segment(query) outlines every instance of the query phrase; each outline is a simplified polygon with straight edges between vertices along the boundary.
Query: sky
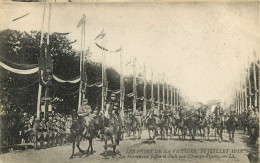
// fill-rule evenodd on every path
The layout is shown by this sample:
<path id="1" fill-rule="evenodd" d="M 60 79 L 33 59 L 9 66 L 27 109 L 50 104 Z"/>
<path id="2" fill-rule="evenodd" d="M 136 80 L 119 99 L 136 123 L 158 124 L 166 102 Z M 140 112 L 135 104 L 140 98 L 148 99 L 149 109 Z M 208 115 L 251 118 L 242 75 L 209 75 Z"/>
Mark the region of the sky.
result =
<path id="1" fill-rule="evenodd" d="M 101 63 L 101 51 L 96 47 L 94 39 L 100 32 L 103 28 L 106 33 L 104 40 L 104 46 L 112 51 L 123 46 L 124 64 L 136 58 L 137 62 L 137 72 L 142 73 L 144 64 L 146 67 L 146 76 L 148 80 L 151 79 L 151 71 L 153 71 L 153 77 L 154 81 L 158 81 L 158 73 L 165 74 L 165 80 L 180 89 L 182 95 L 192 101 L 197 101 L 205 103 L 209 100 L 220 100 L 230 105 L 234 97 L 235 83 L 240 81 L 245 73 L 248 61 L 254 61 L 253 52 L 254 50 L 259 58 L 260 32 L 259 33 L 260 18 L 260 7 L 259 2 L 239 3 L 216 3 L 210 2 L 204 3 L 102 3 L 98 4 L 92 3 L 63 3 L 51 5 L 50 32 L 71 32 L 68 37 L 72 41 L 76 39 L 79 40 L 72 45 L 75 49 L 80 50 L 80 42 L 81 32 L 80 28 L 76 28 L 78 22 L 85 13 L 87 19 L 86 28 L 86 48 L 90 47 L 92 53 L 91 60 Z M 0 25 L 0 31 L 9 28 L 24 31 L 37 30 L 41 30 L 42 17 L 43 13 L 43 4 L 37 5 L 37 3 L 22 3 L 6 2 L 1 4 L 0 13 L 1 24 Z M 106 61 L 108 65 L 119 71 L 120 53 L 106 53 Z M 129 75 L 133 73 L 131 64 L 124 67 L 124 75 Z M 48 5 L 46 5 L 46 13 L 44 25 L 44 30 L 47 31 L 47 17 L 49 10 Z M 17 21 L 12 22 L 13 19 L 21 16 L 29 12 L 29 15 Z"/>

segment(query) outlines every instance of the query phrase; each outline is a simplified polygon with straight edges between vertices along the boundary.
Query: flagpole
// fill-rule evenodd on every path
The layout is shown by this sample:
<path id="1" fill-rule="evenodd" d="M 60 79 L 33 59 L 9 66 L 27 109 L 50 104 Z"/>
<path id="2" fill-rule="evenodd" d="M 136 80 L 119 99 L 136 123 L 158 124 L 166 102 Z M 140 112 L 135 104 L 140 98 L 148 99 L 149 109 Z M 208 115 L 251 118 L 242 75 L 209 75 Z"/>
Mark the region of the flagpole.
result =
<path id="1" fill-rule="evenodd" d="M 82 69 L 83 65 L 82 67 L 83 53 L 83 40 L 84 30 L 85 24 L 84 26 L 85 22 L 82 26 L 81 33 L 81 47 L 80 62 L 80 80 L 79 93 L 78 108 L 78 113 L 80 110 L 80 108 L 82 104 Z"/>
<path id="2" fill-rule="evenodd" d="M 256 108 L 257 104 L 257 84 L 256 79 L 257 81 L 256 76 L 256 65 L 254 60 L 253 64 L 253 68 L 254 82 L 254 105 Z"/>
<path id="3" fill-rule="evenodd" d="M 248 72 L 247 76 L 248 80 L 249 94 L 249 104 L 250 108 L 252 105 L 251 92 L 251 86 L 250 73 L 250 67 L 251 67 L 248 60 Z"/>
<path id="4" fill-rule="evenodd" d="M 143 74 L 144 72 L 143 77 L 144 87 L 143 91 L 145 92 L 143 92 L 144 96 L 143 94 L 144 99 L 143 104 L 143 115 L 146 115 L 146 68 L 144 63 L 144 70 Z"/>
<path id="5" fill-rule="evenodd" d="M 37 118 L 40 118 L 40 106 L 41 98 L 42 86 L 39 82 L 38 92 L 37 107 Z M 40 46 L 40 50 L 41 50 L 43 42 L 43 37 L 44 35 L 43 28 L 45 16 L 45 13 L 46 3 L 44 3 L 44 7 L 42 21 L 41 35 Z"/>
<path id="6" fill-rule="evenodd" d="M 120 96 L 120 104 L 121 112 L 122 112 L 121 114 L 124 118 L 124 89 L 125 91 L 124 86 L 124 82 L 123 67 L 123 53 L 122 46 L 120 46 L 121 51 L 120 52 L 120 75 L 121 73 L 120 80 L 120 91 L 121 89 Z"/>
<path id="7" fill-rule="evenodd" d="M 104 96 L 105 89 L 104 76 L 104 53 L 103 49 L 104 51 L 103 46 L 104 48 L 103 43 L 103 37 L 102 39 L 102 97 L 101 101 L 102 99 L 101 104 L 101 111 L 103 114 L 104 110 L 105 105 L 104 107 L 105 104 L 104 99 L 105 101 Z"/>
<path id="8" fill-rule="evenodd" d="M 163 110 L 165 110 L 165 78 L 164 80 L 165 76 L 163 72 L 163 79 L 162 83 L 163 87 L 162 90 L 163 88 Z"/>
<path id="9" fill-rule="evenodd" d="M 179 106 L 179 92 L 177 88 L 176 89 L 176 105 Z"/>
<path id="10" fill-rule="evenodd" d="M 44 48 L 48 48 L 49 47 L 50 39 L 50 33 L 49 35 L 50 31 L 50 26 L 51 12 L 51 3 L 49 3 L 49 10 L 48 25 L 47 40 L 47 47 Z M 44 118 L 45 120 L 46 114 L 46 110 L 48 109 L 49 99 L 48 101 L 49 93 L 49 87 L 50 86 L 46 85 L 45 94 L 45 105 Z M 49 55 L 47 54 L 49 49 L 47 49 L 45 55 Z"/>
<path id="11" fill-rule="evenodd" d="M 167 94 L 166 98 L 167 102 L 166 103 L 169 108 L 169 90 L 168 79 L 167 77 L 166 84 L 167 89 L 167 93 L 166 96 Z"/>
<path id="12" fill-rule="evenodd" d="M 153 85 L 153 72 L 151 69 L 151 110 L 153 108 L 154 102 L 154 97 L 153 90 L 154 92 L 153 88 L 154 90 Z"/>
<path id="13" fill-rule="evenodd" d="M 173 89 L 174 93 L 174 100 L 173 98 L 174 102 L 174 106 L 176 106 L 176 89 L 174 85 Z"/>
<path id="14" fill-rule="evenodd" d="M 158 112 L 160 109 L 160 81 L 159 72 L 158 74 L 158 96 L 157 94 L 158 102 Z"/>
<path id="15" fill-rule="evenodd" d="M 173 105 L 173 92 L 172 88 L 173 90 L 172 85 L 170 85 L 170 101 L 171 105 L 170 105 L 172 109 Z"/>
<path id="16" fill-rule="evenodd" d="M 133 81 L 133 91 L 134 95 L 133 102 L 133 113 L 135 113 L 136 109 L 136 101 L 137 97 L 136 84 L 136 64 L 135 66 L 136 62 L 135 64 L 136 60 L 134 57 L 133 62 L 133 74 L 134 72 Z"/>

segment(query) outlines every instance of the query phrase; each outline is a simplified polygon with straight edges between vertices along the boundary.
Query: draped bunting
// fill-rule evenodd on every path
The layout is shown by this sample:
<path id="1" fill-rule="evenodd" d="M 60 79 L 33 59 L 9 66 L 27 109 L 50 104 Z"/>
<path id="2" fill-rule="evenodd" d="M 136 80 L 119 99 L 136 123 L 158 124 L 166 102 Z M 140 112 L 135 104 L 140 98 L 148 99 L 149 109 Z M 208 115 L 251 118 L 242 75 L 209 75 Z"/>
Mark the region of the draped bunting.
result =
<path id="1" fill-rule="evenodd" d="M 112 91 L 113 90 L 108 90 L 108 91 L 113 93 L 116 94 L 120 93 L 121 91 L 122 90 L 118 90 Z"/>
<path id="2" fill-rule="evenodd" d="M 75 41 L 69 42 L 69 45 L 74 43 L 77 42 L 77 39 L 73 40 Z"/>
<path id="3" fill-rule="evenodd" d="M 12 20 L 13 22 L 22 18 L 29 15 L 31 12 L 41 4 L 43 3 L 41 2 L 39 3 L 29 12 L 19 17 Z"/>
<path id="4" fill-rule="evenodd" d="M 54 75 L 53 74 L 53 79 L 57 81 L 58 82 L 63 83 L 67 83 L 65 82 L 70 83 L 77 83 L 81 80 L 80 79 L 78 76 L 76 79 L 69 80 L 65 80 L 61 79 Z"/>
<path id="5" fill-rule="evenodd" d="M 137 100 L 139 100 L 143 101 L 144 99 L 143 95 L 142 97 L 137 98 Z"/>
<path id="6" fill-rule="evenodd" d="M 15 69 L 26 70 L 36 68 L 39 66 L 36 64 L 25 64 L 15 63 L 0 57 L 0 61 L 6 65 L 8 65 L 8 66 L 13 68 Z"/>
<path id="7" fill-rule="evenodd" d="M 131 97 L 135 94 L 133 92 L 128 94 L 127 93 L 127 97 Z"/>
<path id="8" fill-rule="evenodd" d="M 94 43 L 102 50 L 103 50 L 107 51 L 111 53 L 115 53 L 121 51 L 121 47 L 113 51 L 108 50 L 107 48 L 103 47 L 97 43 Z"/>
<path id="9" fill-rule="evenodd" d="M 94 84 L 88 85 L 86 86 L 89 87 L 94 87 L 94 86 L 98 87 L 102 87 L 103 84 L 99 82 Z"/>
<path id="10" fill-rule="evenodd" d="M 24 15 L 14 19 L 11 21 L 15 21 L 20 19 L 30 14 L 28 13 Z"/>
<path id="11" fill-rule="evenodd" d="M 7 70 L 17 74 L 22 74 L 26 75 L 31 74 L 38 72 L 39 68 L 39 67 L 34 68 L 25 70 L 17 69 L 11 67 L 7 65 L 0 61 L 0 66 Z"/>
<path id="12" fill-rule="evenodd" d="M 58 32 L 54 32 L 55 34 L 62 35 L 67 35 L 71 33 L 69 32 L 62 33 Z"/>

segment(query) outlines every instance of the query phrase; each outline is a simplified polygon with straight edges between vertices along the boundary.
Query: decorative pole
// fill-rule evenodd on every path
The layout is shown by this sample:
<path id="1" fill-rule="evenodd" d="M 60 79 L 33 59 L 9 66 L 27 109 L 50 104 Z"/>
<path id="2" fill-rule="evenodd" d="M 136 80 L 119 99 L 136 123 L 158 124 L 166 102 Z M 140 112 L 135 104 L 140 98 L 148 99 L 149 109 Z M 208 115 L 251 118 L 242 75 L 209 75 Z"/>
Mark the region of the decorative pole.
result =
<path id="1" fill-rule="evenodd" d="M 163 79 L 162 83 L 163 87 L 162 90 L 163 88 L 163 110 L 165 110 L 165 78 L 164 80 L 165 76 L 163 73 Z"/>
<path id="2" fill-rule="evenodd" d="M 41 97 L 42 87 L 41 83 L 39 83 L 38 92 L 37 108 L 37 118 L 40 118 L 40 109 Z M 44 7 L 42 21 L 41 35 L 40 46 L 41 51 L 42 49 L 43 39 L 44 35 L 43 28 L 45 16 L 45 13 L 46 3 L 44 3 Z"/>
<path id="3" fill-rule="evenodd" d="M 120 60 L 120 75 L 121 73 L 120 78 L 120 91 L 121 89 L 120 96 L 120 102 L 121 114 L 124 118 L 124 100 L 125 92 L 124 81 L 124 77 L 123 72 L 124 74 L 123 69 L 123 52 L 122 47 L 121 45 Z"/>
<path id="4" fill-rule="evenodd" d="M 159 72 L 158 74 L 158 97 L 157 95 L 158 101 L 158 112 L 160 109 L 160 83 Z"/>
<path id="5" fill-rule="evenodd" d="M 248 70 L 247 75 L 248 81 L 248 85 L 249 93 L 248 91 L 249 97 L 249 104 L 250 108 L 252 105 L 252 101 L 251 96 L 252 98 L 251 93 L 251 86 L 250 73 L 250 67 L 251 67 L 248 61 Z"/>
<path id="6" fill-rule="evenodd" d="M 135 66 L 136 62 L 136 58 L 134 58 L 133 61 L 133 74 L 134 72 L 133 81 L 133 91 L 134 95 L 133 102 L 133 113 L 135 113 L 136 109 L 136 103 L 137 97 L 136 82 L 136 64 Z"/>
<path id="7" fill-rule="evenodd" d="M 49 53 L 49 48 L 50 50 L 49 46 L 50 40 L 49 36 L 50 34 L 49 35 L 50 31 L 50 27 L 51 11 L 51 3 L 49 3 L 49 10 L 48 25 L 47 40 L 47 47 L 44 48 L 46 48 L 45 51 L 45 55 L 49 55 L 46 53 Z M 45 91 L 45 105 L 44 116 L 44 120 L 46 116 L 46 110 L 48 110 L 49 100 L 50 102 L 49 95 L 49 86 L 47 83 Z"/>
<path id="8" fill-rule="evenodd" d="M 176 106 L 176 89 L 174 85 L 173 89 L 174 93 L 174 106 Z"/>
<path id="9" fill-rule="evenodd" d="M 79 28 L 80 24 L 82 26 L 81 31 L 81 47 L 80 62 L 80 79 L 79 94 L 78 107 L 78 111 L 79 113 L 82 103 L 82 97 L 83 83 L 84 79 L 83 74 L 84 73 L 83 68 L 84 66 L 83 65 L 85 45 L 84 46 L 85 42 L 85 18 L 86 18 L 84 14 L 83 17 L 80 21 L 78 25 Z"/>
<path id="10" fill-rule="evenodd" d="M 170 106 L 172 109 L 173 105 L 173 89 L 171 84 L 170 86 L 170 102 L 171 100 L 170 104 L 171 102 Z"/>
<path id="11" fill-rule="evenodd" d="M 151 71 L 151 110 L 154 106 L 154 90 L 153 83 L 154 85 L 153 80 L 153 71 Z"/>
<path id="12" fill-rule="evenodd" d="M 147 100 L 146 95 L 146 68 L 144 63 L 144 68 L 143 77 L 144 87 L 143 92 L 144 90 L 143 95 L 144 99 L 143 104 L 143 115 L 146 115 L 146 98 Z"/>
<path id="13" fill-rule="evenodd" d="M 254 82 L 254 106 L 256 107 L 258 105 L 257 102 L 257 86 L 256 71 L 256 63 L 255 62 L 257 61 L 254 61 L 253 64 L 253 68 Z"/>

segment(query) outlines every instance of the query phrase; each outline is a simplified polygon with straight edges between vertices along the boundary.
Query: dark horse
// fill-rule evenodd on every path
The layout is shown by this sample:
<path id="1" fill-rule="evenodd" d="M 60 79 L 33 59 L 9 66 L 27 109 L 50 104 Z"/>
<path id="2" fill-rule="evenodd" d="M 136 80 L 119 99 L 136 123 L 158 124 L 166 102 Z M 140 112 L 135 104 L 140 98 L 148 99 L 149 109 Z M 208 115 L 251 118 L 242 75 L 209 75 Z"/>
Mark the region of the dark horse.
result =
<path id="1" fill-rule="evenodd" d="M 186 117 L 185 113 L 183 113 L 182 109 L 180 109 L 176 117 L 176 122 L 178 129 L 178 135 L 179 139 L 183 139 L 181 140 L 185 139 L 186 130 L 186 126 L 185 123 Z M 179 132 L 179 131 L 181 130 L 182 136 L 181 138 Z"/>
<path id="2" fill-rule="evenodd" d="M 105 147 L 105 158 L 107 158 L 107 149 L 108 147 L 107 142 L 109 138 L 111 138 L 113 149 L 113 158 L 116 154 L 116 146 L 119 145 L 119 142 L 121 138 L 122 133 L 121 132 L 121 128 L 119 123 L 120 123 L 117 115 L 112 115 L 109 117 L 104 117 L 104 126 L 103 131 L 105 143 L 104 149 Z"/>
<path id="3" fill-rule="evenodd" d="M 234 113 L 231 113 L 228 119 L 225 124 L 228 132 L 229 134 L 229 140 L 233 141 L 231 142 L 234 143 L 234 137 L 235 129 L 237 125 L 237 118 L 236 118 Z"/>
<path id="4" fill-rule="evenodd" d="M 171 120 L 170 116 L 166 113 L 163 113 L 161 119 L 160 123 L 161 139 L 161 140 L 165 139 L 164 140 L 168 139 L 168 132 L 171 127 Z"/>
<path id="5" fill-rule="evenodd" d="M 89 116 L 90 115 L 76 118 L 74 117 L 72 122 L 71 131 L 72 152 L 72 154 L 69 159 L 73 159 L 74 157 L 75 143 L 77 147 L 82 154 L 88 154 L 90 149 L 91 149 L 90 155 L 91 154 L 93 154 L 93 148 L 92 144 L 94 137 L 96 137 L 97 136 L 100 124 L 99 123 L 99 118 L 98 116 L 94 116 L 92 119 L 92 121 Z M 80 147 L 80 142 L 85 138 L 87 138 L 89 141 L 89 145 L 87 151 L 82 150 Z"/>
<path id="6" fill-rule="evenodd" d="M 157 131 L 156 118 L 155 116 L 149 115 L 151 116 L 147 117 L 147 121 L 146 125 L 148 130 L 149 136 L 149 140 L 152 140 L 154 144 L 155 142 L 155 140 L 157 135 Z M 153 137 L 151 137 L 151 130 L 153 133 Z"/>
<path id="7" fill-rule="evenodd" d="M 224 117 L 220 115 L 219 115 L 215 117 L 214 125 L 215 131 L 215 141 L 216 139 L 216 135 L 218 135 L 218 138 L 220 144 L 223 139 L 222 132 L 223 134 L 224 124 Z"/>

